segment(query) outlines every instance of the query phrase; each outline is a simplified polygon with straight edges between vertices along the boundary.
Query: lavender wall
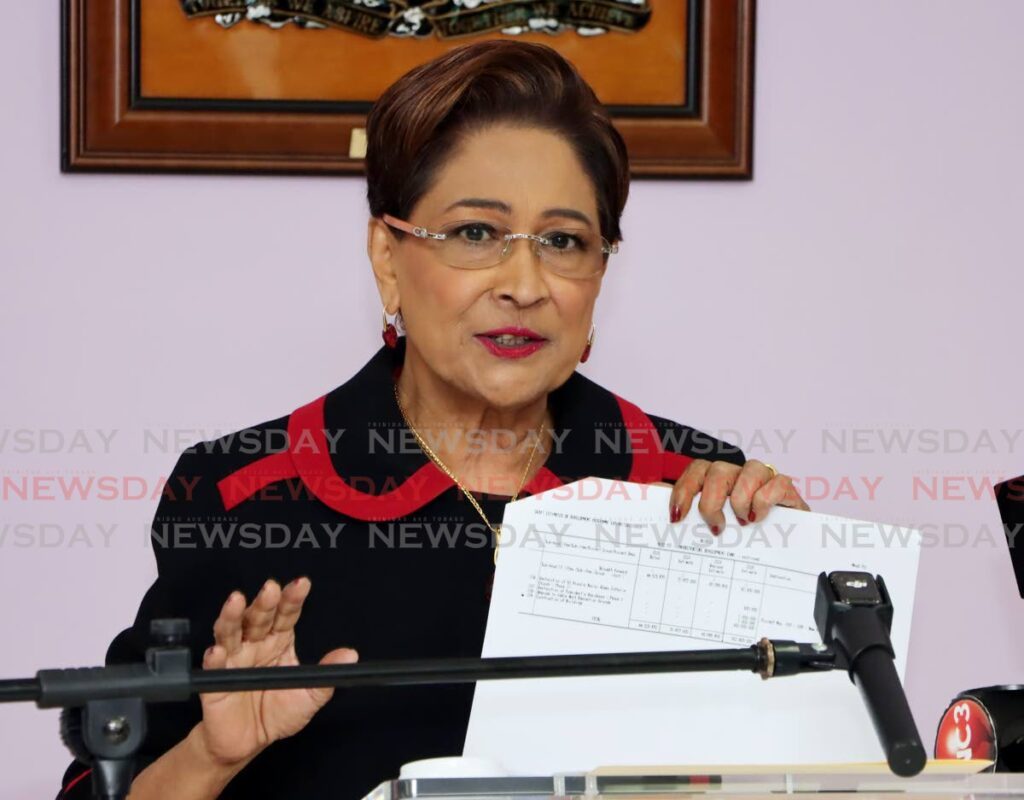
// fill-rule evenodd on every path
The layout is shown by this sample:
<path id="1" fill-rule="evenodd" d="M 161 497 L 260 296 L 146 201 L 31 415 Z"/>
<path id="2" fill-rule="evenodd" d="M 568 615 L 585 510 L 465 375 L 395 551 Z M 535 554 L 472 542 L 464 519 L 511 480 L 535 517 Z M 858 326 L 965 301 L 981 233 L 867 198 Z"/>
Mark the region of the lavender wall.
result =
<path id="1" fill-rule="evenodd" d="M 927 739 L 946 700 L 961 687 L 1023 678 L 1024 640 L 1016 634 L 1024 607 L 1015 590 L 993 500 L 981 480 L 1024 473 L 1020 372 L 1008 367 L 1024 289 L 1019 263 L 1024 195 L 1024 152 L 1021 148 L 1024 5 L 1014 0 L 980 0 L 968 9 L 954 0 L 766 0 L 760 4 L 754 183 L 636 183 L 625 221 L 626 241 L 598 308 L 599 343 L 586 371 L 649 410 L 737 439 L 750 456 L 773 462 L 805 482 L 814 509 L 924 527 L 948 542 L 924 550 L 908 679 L 912 702 Z M 4 586 L 0 677 L 24 676 L 38 667 L 100 662 L 109 639 L 129 621 L 154 572 L 145 537 L 158 489 L 180 446 L 285 412 L 346 378 L 377 345 L 378 307 L 365 257 L 363 184 L 356 179 L 63 176 L 58 173 L 58 11 L 54 1 L 22 4 L 5 17 L 0 48 L 6 114 L 0 132 L 2 227 L 0 478 L 42 477 L 35 500 L 3 496 L 0 514 L 0 585 Z M 0 771 L 9 797 L 49 796 L 67 760 L 56 738 L 56 716 L 25 707 L 0 707 Z M 94 488 L 85 500 L 45 499 L 54 475 L 119 480 L 119 490 Z M 848 439 L 845 448 L 822 439 L 825 429 Z M 924 428 L 949 441 L 936 453 Z"/>

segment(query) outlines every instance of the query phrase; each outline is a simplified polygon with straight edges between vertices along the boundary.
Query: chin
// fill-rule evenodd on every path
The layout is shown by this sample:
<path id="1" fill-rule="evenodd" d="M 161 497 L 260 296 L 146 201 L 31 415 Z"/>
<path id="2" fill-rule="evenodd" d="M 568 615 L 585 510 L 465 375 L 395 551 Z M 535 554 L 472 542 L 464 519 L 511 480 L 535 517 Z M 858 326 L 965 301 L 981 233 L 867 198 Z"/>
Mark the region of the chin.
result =
<path id="1" fill-rule="evenodd" d="M 488 404 L 496 408 L 502 407 L 509 408 L 526 405 L 548 394 L 564 382 L 573 370 L 556 372 L 548 367 L 534 371 L 529 376 L 510 374 L 490 374 L 478 376 L 479 380 L 475 383 L 476 391 L 487 400 Z"/>
<path id="2" fill-rule="evenodd" d="M 490 406 L 497 408 L 510 408 L 524 405 L 533 402 L 539 397 L 547 394 L 549 390 L 549 382 L 543 379 L 533 380 L 525 380 L 521 377 L 509 376 L 490 375 L 475 383 L 476 392 L 484 398 Z"/>
<path id="3" fill-rule="evenodd" d="M 489 386 L 481 392 L 490 407 L 512 409 L 534 403 L 538 398 L 547 394 L 547 389 L 538 389 L 534 391 L 518 386 L 507 389 L 499 389 Z"/>

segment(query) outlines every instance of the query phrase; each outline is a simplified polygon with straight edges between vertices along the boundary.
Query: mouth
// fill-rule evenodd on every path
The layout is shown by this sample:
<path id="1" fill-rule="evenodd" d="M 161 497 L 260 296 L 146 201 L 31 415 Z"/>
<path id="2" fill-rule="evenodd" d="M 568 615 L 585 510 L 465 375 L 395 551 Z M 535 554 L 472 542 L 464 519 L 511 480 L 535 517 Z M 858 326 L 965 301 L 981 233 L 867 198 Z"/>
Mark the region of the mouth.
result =
<path id="1" fill-rule="evenodd" d="M 532 354 L 548 343 L 548 339 L 529 329 L 518 327 L 507 327 L 488 331 L 474 336 L 491 354 L 504 358 L 522 358 Z"/>

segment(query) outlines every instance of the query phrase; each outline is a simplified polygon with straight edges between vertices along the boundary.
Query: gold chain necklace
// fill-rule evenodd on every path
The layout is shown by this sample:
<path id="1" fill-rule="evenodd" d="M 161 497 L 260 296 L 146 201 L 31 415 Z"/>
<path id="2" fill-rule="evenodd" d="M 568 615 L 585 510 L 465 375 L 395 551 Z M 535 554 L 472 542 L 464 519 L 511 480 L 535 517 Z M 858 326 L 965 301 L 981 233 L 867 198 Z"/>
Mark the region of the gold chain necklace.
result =
<path id="1" fill-rule="evenodd" d="M 466 488 L 448 466 L 443 463 L 413 425 L 409 418 L 401 401 L 397 383 L 394 383 L 394 390 L 395 400 L 405 423 L 413 434 L 422 450 L 443 473 L 453 481 L 472 505 L 496 538 L 494 554 L 494 561 L 496 565 L 501 535 L 500 525 L 492 524 L 476 499 Z M 509 502 L 516 501 L 525 484 L 545 430 L 545 424 L 542 422 L 534 445 L 517 489 Z"/>

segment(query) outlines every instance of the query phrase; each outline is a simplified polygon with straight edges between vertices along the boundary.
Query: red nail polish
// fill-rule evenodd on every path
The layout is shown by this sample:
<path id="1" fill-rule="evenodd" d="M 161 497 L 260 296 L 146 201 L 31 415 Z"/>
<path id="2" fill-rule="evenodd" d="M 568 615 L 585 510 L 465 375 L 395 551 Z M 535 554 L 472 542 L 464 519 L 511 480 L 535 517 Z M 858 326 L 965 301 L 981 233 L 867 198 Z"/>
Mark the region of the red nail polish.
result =
<path id="1" fill-rule="evenodd" d="M 719 533 L 719 526 L 715 525 L 714 524 L 711 528 L 712 533 L 716 535 Z"/>
<path id="2" fill-rule="evenodd" d="M 747 520 L 740 518 L 737 517 L 738 521 L 741 526 L 743 526 L 747 524 Z"/>
<path id="3" fill-rule="evenodd" d="M 680 522 L 682 517 L 681 508 L 677 505 L 673 505 L 670 509 L 670 519 L 671 523 L 676 523 Z"/>
<path id="4" fill-rule="evenodd" d="M 750 522 L 756 521 L 756 515 L 752 508 L 751 510 L 748 517 L 748 518 Z"/>

